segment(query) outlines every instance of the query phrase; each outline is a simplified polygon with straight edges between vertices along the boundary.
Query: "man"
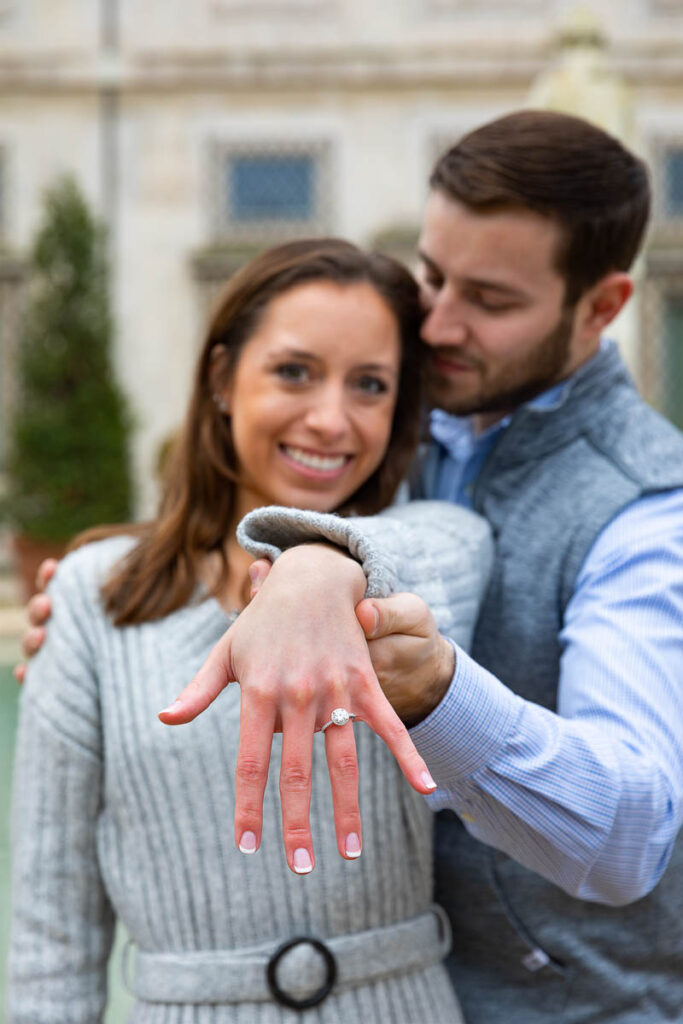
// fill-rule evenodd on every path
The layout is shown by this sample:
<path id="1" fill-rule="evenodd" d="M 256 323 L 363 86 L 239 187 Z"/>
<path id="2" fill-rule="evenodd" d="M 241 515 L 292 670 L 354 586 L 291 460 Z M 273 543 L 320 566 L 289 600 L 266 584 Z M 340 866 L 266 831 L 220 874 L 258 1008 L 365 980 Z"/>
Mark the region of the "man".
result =
<path id="1" fill-rule="evenodd" d="M 437 823 L 436 898 L 448 909 L 455 935 L 449 966 L 468 1022 L 534 1024 L 555 1017 L 569 1024 L 608 1021 L 623 1024 L 683 1019 L 683 847 L 675 842 L 683 813 L 683 439 L 636 396 L 615 348 L 600 337 L 632 293 L 628 271 L 641 243 L 650 207 L 647 174 L 641 162 L 603 132 L 576 118 L 526 111 L 500 119 L 466 136 L 436 164 L 420 242 L 420 276 L 427 312 L 422 336 L 430 349 L 433 442 L 415 474 L 415 494 L 468 504 L 488 518 L 497 545 L 493 573 L 479 618 L 471 657 L 435 635 L 426 615 L 404 595 L 358 606 L 381 683 L 440 787 L 430 800 L 445 811 Z M 295 663 L 326 692 L 321 706 L 361 707 L 364 691 L 349 667 L 344 700 L 330 703 L 339 679 L 327 679 L 317 648 L 350 649 L 353 638 L 340 609 L 360 595 L 329 584 L 339 553 L 303 548 L 292 554 L 316 566 L 292 595 L 290 554 L 276 563 L 258 598 L 271 622 L 284 572 L 290 572 L 287 593 L 301 626 Z M 218 673 L 215 660 L 185 693 L 167 721 L 188 721 L 232 677 L 249 684 L 246 665 Z M 254 785 L 243 789 L 244 804 L 257 804 L 266 757 L 248 729 Z M 304 777 L 282 799 L 297 808 L 288 821 L 301 838 L 307 830 Z M 321 636 L 321 603 L 333 627 Z M 316 611 L 316 632 L 305 632 L 306 616 Z M 297 776 L 294 755 L 284 774 Z"/>

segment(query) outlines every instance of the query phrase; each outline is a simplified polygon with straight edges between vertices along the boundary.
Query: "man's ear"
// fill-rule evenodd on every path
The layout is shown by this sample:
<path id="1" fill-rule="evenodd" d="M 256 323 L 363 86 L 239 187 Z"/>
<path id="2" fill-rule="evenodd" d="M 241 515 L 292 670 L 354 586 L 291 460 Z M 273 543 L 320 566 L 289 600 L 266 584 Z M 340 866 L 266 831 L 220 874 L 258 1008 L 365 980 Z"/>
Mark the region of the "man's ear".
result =
<path id="1" fill-rule="evenodd" d="M 597 337 L 617 316 L 633 293 L 633 280 L 627 272 L 613 271 L 606 275 L 582 296 L 580 302 L 581 308 L 581 333 L 588 337 Z"/>
<path id="2" fill-rule="evenodd" d="M 228 413 L 231 394 L 231 379 L 228 354 L 227 348 L 223 345 L 217 345 L 211 350 L 209 374 L 209 382 L 212 394 L 221 412 Z"/>

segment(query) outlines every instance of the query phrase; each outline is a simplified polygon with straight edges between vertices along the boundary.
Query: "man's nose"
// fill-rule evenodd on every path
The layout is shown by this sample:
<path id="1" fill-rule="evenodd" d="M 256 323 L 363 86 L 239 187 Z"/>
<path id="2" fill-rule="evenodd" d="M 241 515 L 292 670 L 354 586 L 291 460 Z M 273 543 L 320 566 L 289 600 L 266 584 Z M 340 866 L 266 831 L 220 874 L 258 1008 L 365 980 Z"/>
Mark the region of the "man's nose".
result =
<path id="1" fill-rule="evenodd" d="M 423 322 L 421 333 L 422 338 L 426 344 L 435 347 L 458 346 L 464 344 L 468 336 L 468 328 L 460 309 L 459 304 L 452 300 L 446 300 L 440 297 L 435 300 Z"/>

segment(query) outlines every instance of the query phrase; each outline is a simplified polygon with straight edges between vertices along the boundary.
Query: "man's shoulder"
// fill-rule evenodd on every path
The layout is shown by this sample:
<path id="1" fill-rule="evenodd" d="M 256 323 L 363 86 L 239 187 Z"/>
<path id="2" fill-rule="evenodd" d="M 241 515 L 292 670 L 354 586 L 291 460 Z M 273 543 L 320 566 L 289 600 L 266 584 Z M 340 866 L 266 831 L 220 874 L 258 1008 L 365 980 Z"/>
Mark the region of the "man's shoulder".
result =
<path id="1" fill-rule="evenodd" d="M 617 408 L 607 408 L 588 425 L 587 434 L 596 452 L 612 462 L 615 467 L 629 479 L 642 485 L 645 491 L 683 487 L 683 432 L 654 409 L 634 390 Z"/>

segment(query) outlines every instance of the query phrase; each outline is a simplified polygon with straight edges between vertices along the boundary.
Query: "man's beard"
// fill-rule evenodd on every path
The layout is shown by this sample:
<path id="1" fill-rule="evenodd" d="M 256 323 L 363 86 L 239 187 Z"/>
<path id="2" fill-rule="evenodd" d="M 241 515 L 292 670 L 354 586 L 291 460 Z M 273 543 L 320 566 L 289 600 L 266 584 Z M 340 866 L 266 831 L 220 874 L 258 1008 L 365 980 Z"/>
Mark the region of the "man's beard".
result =
<path id="1" fill-rule="evenodd" d="M 564 308 L 556 327 L 517 362 L 511 361 L 504 371 L 505 379 L 487 379 L 484 373 L 479 378 L 479 388 L 461 397 L 457 393 L 457 386 L 430 364 L 428 371 L 428 395 L 432 406 L 458 416 L 486 413 L 507 414 L 543 392 L 558 382 L 565 376 L 569 357 L 575 307 Z M 485 362 L 453 350 L 453 358 L 472 365 L 477 373 L 486 366 Z M 450 352 L 445 346 L 441 351 L 447 356 Z"/>

